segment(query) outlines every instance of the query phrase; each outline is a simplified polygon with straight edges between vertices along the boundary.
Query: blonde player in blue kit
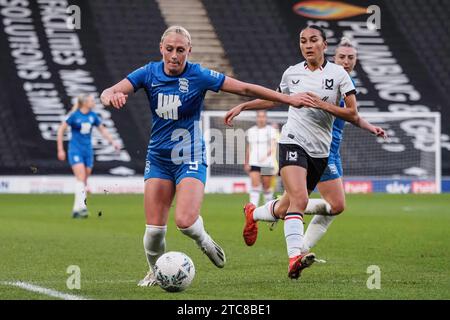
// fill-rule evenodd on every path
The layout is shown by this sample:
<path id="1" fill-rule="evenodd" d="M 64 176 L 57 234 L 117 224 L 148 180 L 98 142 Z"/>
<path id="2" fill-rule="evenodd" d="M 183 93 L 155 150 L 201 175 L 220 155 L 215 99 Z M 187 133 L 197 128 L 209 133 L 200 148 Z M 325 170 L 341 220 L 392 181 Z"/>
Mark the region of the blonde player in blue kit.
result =
<path id="1" fill-rule="evenodd" d="M 206 176 L 206 165 L 205 146 L 199 122 L 206 91 L 223 91 L 245 96 L 256 97 L 297 106 L 312 103 L 311 99 L 305 94 L 290 96 L 259 86 L 242 82 L 215 71 L 203 67 L 198 64 L 187 61 L 192 48 L 190 33 L 182 26 L 171 26 L 163 33 L 160 43 L 161 61 L 149 63 L 133 72 L 120 82 L 104 91 L 101 96 L 102 103 L 106 106 L 112 106 L 120 110 L 127 101 L 128 95 L 142 88 L 147 94 L 152 115 L 152 130 L 146 159 L 144 197 L 144 207 L 146 218 L 146 226 L 143 241 L 145 253 L 150 270 L 144 278 L 139 282 L 138 286 L 151 286 L 156 284 L 153 269 L 156 261 L 165 251 L 165 239 L 169 211 L 176 192 L 175 223 L 181 232 L 195 241 L 198 246 L 217 268 L 223 268 L 226 262 L 225 252 L 204 229 L 203 220 L 199 214 L 203 198 Z"/>
<path id="2" fill-rule="evenodd" d="M 66 119 L 61 124 L 57 133 L 57 158 L 62 161 L 66 160 L 66 153 L 64 150 L 63 139 L 64 133 L 70 126 L 71 130 L 71 137 L 68 147 L 68 161 L 76 178 L 75 187 L 75 195 L 72 216 L 74 218 L 88 218 L 88 213 L 86 203 L 86 189 L 88 177 L 91 175 L 94 163 L 94 154 L 92 146 L 91 137 L 93 127 L 97 127 L 101 134 L 106 139 L 119 151 L 121 146 L 115 142 L 101 121 L 99 117 L 92 109 L 96 104 L 92 95 L 80 95 Z"/>

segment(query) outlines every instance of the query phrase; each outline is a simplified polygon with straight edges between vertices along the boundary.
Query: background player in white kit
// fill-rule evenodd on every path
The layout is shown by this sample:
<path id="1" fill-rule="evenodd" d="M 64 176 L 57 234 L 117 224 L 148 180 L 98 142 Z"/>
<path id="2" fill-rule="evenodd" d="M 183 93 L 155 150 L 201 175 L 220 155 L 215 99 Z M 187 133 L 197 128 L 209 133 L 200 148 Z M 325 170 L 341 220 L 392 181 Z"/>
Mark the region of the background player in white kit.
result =
<path id="1" fill-rule="evenodd" d="M 300 32 L 300 46 L 301 52 L 306 61 L 290 67 L 284 72 L 279 88 L 281 92 L 289 94 L 304 93 L 311 93 L 313 98 L 319 95 L 320 99 L 315 99 L 314 107 L 295 108 L 290 105 L 287 124 L 283 127 L 279 145 L 279 159 L 280 173 L 289 201 L 289 206 L 287 212 L 281 212 L 276 216 L 270 216 L 276 210 L 262 211 L 264 217 L 254 216 L 255 206 L 249 203 L 245 208 L 246 218 L 246 224 L 243 235 L 247 245 L 251 245 L 256 241 L 257 231 L 256 220 L 276 221 L 277 218 L 285 218 L 284 231 L 289 259 L 288 278 L 297 279 L 304 268 L 309 267 L 315 260 L 314 253 L 302 254 L 303 240 L 303 215 L 308 202 L 308 197 L 317 184 L 326 167 L 332 138 L 332 130 L 333 122 L 336 116 L 353 123 L 358 122 L 358 116 L 355 95 L 356 91 L 350 77 L 343 67 L 329 62 L 325 59 L 324 53 L 327 47 L 325 32 L 317 26 L 308 26 Z M 267 101 L 255 100 L 237 106 L 228 112 L 225 118 L 225 123 L 231 126 L 231 120 L 244 110 L 255 109 L 266 109 L 278 105 Z M 343 96 L 346 108 L 340 108 L 339 103 Z M 325 105 L 323 101 L 330 102 Z"/>
<path id="2" fill-rule="evenodd" d="M 251 182 L 251 188 L 249 194 L 249 201 L 258 207 L 259 204 L 260 194 L 263 190 L 264 202 L 265 203 L 273 199 L 272 179 L 275 172 L 275 158 L 273 154 L 274 150 L 276 150 L 277 136 L 277 130 L 272 126 L 267 123 L 267 112 L 262 110 L 257 112 L 256 121 L 256 125 L 248 129 L 246 136 L 247 138 L 246 153 L 244 168 L 249 175 Z"/>

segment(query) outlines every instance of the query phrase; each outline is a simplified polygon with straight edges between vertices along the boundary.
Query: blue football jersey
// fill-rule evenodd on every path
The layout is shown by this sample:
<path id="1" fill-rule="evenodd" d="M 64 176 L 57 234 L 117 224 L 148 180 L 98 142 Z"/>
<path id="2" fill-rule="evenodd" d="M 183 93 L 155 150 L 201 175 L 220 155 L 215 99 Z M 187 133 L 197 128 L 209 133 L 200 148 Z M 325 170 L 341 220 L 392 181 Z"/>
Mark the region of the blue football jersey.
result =
<path id="1" fill-rule="evenodd" d="M 92 127 L 101 125 L 101 121 L 99 117 L 95 112 L 91 111 L 86 114 L 82 113 L 80 110 L 76 110 L 76 111 L 69 114 L 65 122 L 71 127 L 71 139 L 69 143 L 69 147 L 92 148 L 92 144 L 91 139 Z"/>
<path id="2" fill-rule="evenodd" d="M 225 79 L 224 74 L 202 67 L 198 64 L 187 62 L 184 71 L 179 76 L 172 76 L 165 74 L 163 61 L 158 62 L 152 62 L 136 70 L 127 76 L 134 88 L 135 92 L 143 87 L 148 98 L 152 115 L 152 130 L 148 148 L 148 158 L 156 157 L 160 161 L 169 161 L 176 164 L 197 161 L 206 163 L 205 154 L 205 145 L 199 123 L 205 95 L 207 90 L 219 91 Z"/>
<path id="3" fill-rule="evenodd" d="M 340 118 L 336 117 L 333 124 L 332 137 L 332 139 L 330 151 L 330 156 L 328 157 L 332 157 L 335 155 L 339 153 L 340 144 L 343 138 L 343 133 L 345 125 L 345 120 L 344 120 Z M 341 99 L 340 103 L 340 107 L 345 107 L 345 104 L 343 99 Z M 353 79 L 352 80 L 352 81 L 355 86 L 355 83 Z"/>

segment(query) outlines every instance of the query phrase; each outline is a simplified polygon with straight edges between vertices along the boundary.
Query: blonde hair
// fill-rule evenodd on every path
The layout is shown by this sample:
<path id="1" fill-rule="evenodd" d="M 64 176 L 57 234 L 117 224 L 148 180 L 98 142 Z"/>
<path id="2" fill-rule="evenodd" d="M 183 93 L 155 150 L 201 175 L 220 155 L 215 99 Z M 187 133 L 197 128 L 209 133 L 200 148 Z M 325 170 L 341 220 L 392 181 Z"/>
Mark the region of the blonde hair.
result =
<path id="1" fill-rule="evenodd" d="M 342 37 L 340 42 L 336 48 L 337 49 L 341 47 L 347 47 L 352 48 L 356 50 L 356 47 L 349 38 L 345 37 Z"/>
<path id="2" fill-rule="evenodd" d="M 173 33 L 179 34 L 185 37 L 188 41 L 188 45 L 191 46 L 192 41 L 191 40 L 191 36 L 189 32 L 184 27 L 175 25 L 176 26 L 171 26 L 165 30 L 162 36 L 161 37 L 161 41 L 159 42 L 163 43 L 164 39 L 166 38 L 168 34 Z"/>
<path id="3" fill-rule="evenodd" d="M 80 108 L 87 100 L 90 96 L 89 94 L 81 94 L 77 96 L 75 102 L 72 107 L 70 111 L 70 113 L 74 112 Z"/>

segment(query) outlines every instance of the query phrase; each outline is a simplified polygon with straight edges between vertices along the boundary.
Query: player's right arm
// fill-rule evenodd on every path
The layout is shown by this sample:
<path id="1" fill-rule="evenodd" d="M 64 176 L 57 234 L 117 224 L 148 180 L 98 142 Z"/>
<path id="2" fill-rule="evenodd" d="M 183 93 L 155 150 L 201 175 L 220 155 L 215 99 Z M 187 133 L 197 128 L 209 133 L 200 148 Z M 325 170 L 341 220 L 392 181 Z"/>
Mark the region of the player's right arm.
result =
<path id="1" fill-rule="evenodd" d="M 122 108 L 125 104 L 127 100 L 129 94 L 134 92 L 134 88 L 130 81 L 125 78 L 113 86 L 104 90 L 100 97 L 102 104 L 106 107 L 112 106 L 118 109 Z"/>
<path id="2" fill-rule="evenodd" d="M 242 112 L 242 111 L 247 110 L 263 110 L 272 108 L 277 106 L 281 104 L 276 102 L 266 100 L 258 99 L 247 102 L 245 102 L 234 107 L 230 110 L 229 110 L 225 116 L 224 120 L 225 124 L 231 127 L 232 125 L 232 120 Z"/>
<path id="3" fill-rule="evenodd" d="M 63 121 L 58 129 L 57 134 L 57 154 L 58 160 L 63 161 L 65 160 L 66 156 L 65 150 L 64 149 L 63 140 L 64 132 L 67 130 L 68 126 L 67 122 L 65 121 Z"/>

